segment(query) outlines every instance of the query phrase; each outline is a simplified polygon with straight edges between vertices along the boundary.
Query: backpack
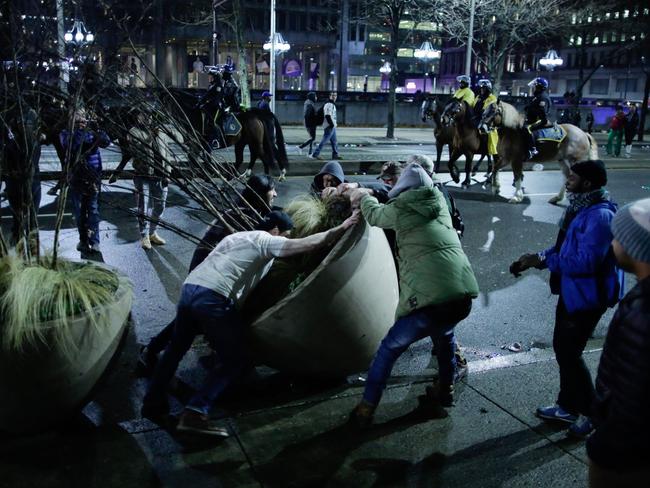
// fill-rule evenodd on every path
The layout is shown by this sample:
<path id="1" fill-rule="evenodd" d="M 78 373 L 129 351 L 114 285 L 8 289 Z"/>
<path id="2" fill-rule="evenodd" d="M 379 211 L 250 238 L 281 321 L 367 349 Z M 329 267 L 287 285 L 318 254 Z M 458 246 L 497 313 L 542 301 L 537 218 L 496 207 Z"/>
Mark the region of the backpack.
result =
<path id="1" fill-rule="evenodd" d="M 314 125 L 319 126 L 323 124 L 325 120 L 324 109 L 324 105 L 321 105 L 315 113 L 312 120 L 313 124 Z"/>
<path id="2" fill-rule="evenodd" d="M 462 238 L 464 233 L 464 228 L 465 228 L 461 213 L 456 205 L 453 197 L 449 193 L 446 187 L 441 183 L 435 183 L 434 186 L 440 190 L 445 198 L 451 217 L 453 227 L 456 231 L 459 237 Z"/>

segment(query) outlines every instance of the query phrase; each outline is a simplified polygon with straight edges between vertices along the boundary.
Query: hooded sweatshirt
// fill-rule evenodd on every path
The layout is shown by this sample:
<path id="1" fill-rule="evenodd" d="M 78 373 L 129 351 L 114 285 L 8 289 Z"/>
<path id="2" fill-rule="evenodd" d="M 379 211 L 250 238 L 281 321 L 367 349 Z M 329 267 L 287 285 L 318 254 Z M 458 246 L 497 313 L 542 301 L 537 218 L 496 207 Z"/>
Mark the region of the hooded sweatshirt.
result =
<path id="1" fill-rule="evenodd" d="M 314 178 L 312 185 L 312 190 L 316 193 L 320 193 L 323 189 L 323 175 L 327 174 L 331 175 L 335 177 L 339 180 L 339 184 L 345 182 L 345 178 L 343 170 L 340 164 L 336 161 L 330 161 L 325 163 L 320 171 Z"/>
<path id="2" fill-rule="evenodd" d="M 400 296 L 395 318 L 402 317 L 428 305 L 437 305 L 467 297 L 477 297 L 479 289 L 472 268 L 462 248 L 457 234 L 453 227 L 448 208 L 442 193 L 431 185 L 431 181 L 419 165 L 410 165 L 404 171 L 398 183 L 391 192 L 394 197 L 386 204 L 379 204 L 376 199 L 368 195 L 361 199 L 361 212 L 370 225 L 395 230 L 398 251 L 400 290 Z"/>

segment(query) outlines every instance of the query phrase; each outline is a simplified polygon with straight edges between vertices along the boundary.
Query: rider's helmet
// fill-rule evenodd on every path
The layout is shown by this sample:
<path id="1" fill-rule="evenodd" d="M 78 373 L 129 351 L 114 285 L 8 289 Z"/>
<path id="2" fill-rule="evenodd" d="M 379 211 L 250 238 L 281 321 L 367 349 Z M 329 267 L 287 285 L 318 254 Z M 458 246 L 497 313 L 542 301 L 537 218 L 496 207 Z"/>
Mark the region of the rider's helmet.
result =
<path id="1" fill-rule="evenodd" d="M 547 90 L 549 86 L 549 84 L 548 80 L 542 77 L 537 77 L 531 81 L 528 85 L 528 86 L 533 87 L 537 90 L 538 89 L 541 91 Z"/>
<path id="2" fill-rule="evenodd" d="M 485 88 L 489 90 L 490 91 L 492 90 L 492 86 L 491 82 L 487 79 L 480 79 L 477 83 L 478 87 L 481 88 Z"/>
<path id="3" fill-rule="evenodd" d="M 232 74 L 233 70 L 231 66 L 229 65 L 224 65 L 223 67 L 222 76 L 224 80 L 228 80 L 232 79 Z"/>
<path id="4" fill-rule="evenodd" d="M 465 84 L 465 86 L 469 86 L 471 82 L 470 77 L 467 75 L 461 75 L 456 78 L 458 83 L 463 87 L 463 84 Z"/>

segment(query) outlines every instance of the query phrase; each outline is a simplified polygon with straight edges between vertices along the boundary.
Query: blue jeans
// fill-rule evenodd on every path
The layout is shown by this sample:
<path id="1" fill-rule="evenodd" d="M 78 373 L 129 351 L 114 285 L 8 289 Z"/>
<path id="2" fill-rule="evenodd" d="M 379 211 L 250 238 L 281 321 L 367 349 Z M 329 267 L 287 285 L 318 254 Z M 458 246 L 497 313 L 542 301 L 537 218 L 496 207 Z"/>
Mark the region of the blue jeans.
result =
<path id="1" fill-rule="evenodd" d="M 244 324 L 232 301 L 207 288 L 196 285 L 185 284 L 182 289 L 175 320 L 175 324 L 171 340 L 157 365 L 150 382 L 144 401 L 145 406 L 163 408 L 167 405 L 166 390 L 177 369 L 180 362 L 191 346 L 196 336 L 203 333 L 211 347 L 216 351 L 220 361 L 220 367 L 209 372 L 201 388 L 189 401 L 186 408 L 208 415 L 211 406 L 221 393 L 236 379 L 241 375 L 247 362 L 247 357 L 244 345 Z"/>
<path id="2" fill-rule="evenodd" d="M 99 211 L 99 193 L 91 192 L 86 193 L 77 191 L 71 187 L 70 192 L 73 205 L 73 211 L 78 230 L 80 242 L 87 245 L 99 244 L 100 240 L 99 225 L 100 220 Z"/>
<path id="3" fill-rule="evenodd" d="M 168 187 L 162 185 L 162 178 L 154 177 L 145 177 L 136 175 L 133 179 L 135 191 L 135 195 L 139 228 L 142 237 L 154 234 L 156 231 L 161 217 L 165 209 L 168 190 Z"/>
<path id="4" fill-rule="evenodd" d="M 467 297 L 463 299 L 438 305 L 421 308 L 397 320 L 381 343 L 370 368 L 363 397 L 364 401 L 376 406 L 380 400 L 388 378 L 397 359 L 412 344 L 426 337 L 430 337 L 436 347 L 438 363 L 439 380 L 441 385 L 452 385 L 456 368 L 454 327 L 470 313 L 471 309 L 471 298 Z"/>
<path id="5" fill-rule="evenodd" d="M 332 148 L 332 158 L 338 156 L 337 140 L 336 135 L 336 128 L 334 127 L 330 128 L 329 126 L 324 129 L 323 137 L 321 141 L 317 147 L 312 154 L 313 157 L 317 156 L 322 152 L 323 146 L 327 144 L 328 140 L 331 144 Z"/>

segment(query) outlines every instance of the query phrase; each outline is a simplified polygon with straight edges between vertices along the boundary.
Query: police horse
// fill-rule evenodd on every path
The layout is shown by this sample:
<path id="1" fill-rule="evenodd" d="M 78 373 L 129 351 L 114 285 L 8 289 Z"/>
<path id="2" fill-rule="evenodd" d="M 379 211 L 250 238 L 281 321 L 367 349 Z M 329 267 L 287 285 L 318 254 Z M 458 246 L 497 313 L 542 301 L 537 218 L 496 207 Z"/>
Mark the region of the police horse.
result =
<path id="1" fill-rule="evenodd" d="M 488 159 L 488 180 L 493 165 L 493 158 L 488 154 L 487 141 L 487 134 L 481 134 L 472 119 L 473 112 L 470 106 L 464 101 L 452 98 L 444 108 L 441 119 L 444 126 L 452 130 L 453 136 L 454 158 L 450 158 L 450 166 L 453 166 L 455 175 L 459 173 L 458 167 L 457 169 L 455 162 L 461 155 L 465 156 L 465 179 L 462 184 L 463 187 L 468 187 L 471 183 L 471 176 L 476 173 L 481 162 L 486 155 Z M 480 154 L 481 157 L 476 166 L 472 167 L 473 159 L 475 154 Z M 454 178 L 457 183 L 459 179 Z"/>
<path id="2" fill-rule="evenodd" d="M 234 146 L 235 154 L 235 168 L 238 173 L 244 158 L 244 147 L 249 146 L 250 159 L 246 173 L 251 173 L 255 163 L 258 158 L 263 162 L 265 174 L 269 174 L 276 159 L 281 171 L 280 179 L 283 179 L 288 167 L 288 161 L 282 129 L 277 117 L 273 113 L 254 108 L 232 114 L 225 114 L 222 121 L 224 136 L 227 146 Z M 169 108 L 177 103 L 193 129 L 204 139 L 208 131 L 208 123 L 205 112 L 198 107 L 196 95 L 180 89 L 168 89 L 174 100 L 167 102 Z M 275 131 L 275 140 L 268 130 L 266 123 L 274 127 Z M 208 147 L 210 142 L 203 140 L 203 146 Z"/>
<path id="3" fill-rule="evenodd" d="M 494 128 L 498 130 L 499 138 L 497 150 L 500 157 L 492 172 L 492 190 L 494 194 L 498 194 L 500 188 L 498 171 L 511 164 L 514 176 L 515 195 L 508 201 L 512 203 L 520 203 L 523 199 L 522 181 L 523 177 L 523 163 L 527 160 L 529 135 L 524 123 L 525 117 L 517 111 L 515 107 L 505 102 L 499 100 L 485 108 L 480 125 L 485 127 L 489 130 Z M 597 144 L 591 135 L 571 124 L 562 124 L 536 131 L 538 154 L 531 161 L 535 162 L 560 161 L 563 174 L 567 177 L 571 165 L 577 161 L 589 159 L 598 159 L 598 151 Z M 564 183 L 558 194 L 552 197 L 548 202 L 553 204 L 563 200 L 565 193 Z"/>

